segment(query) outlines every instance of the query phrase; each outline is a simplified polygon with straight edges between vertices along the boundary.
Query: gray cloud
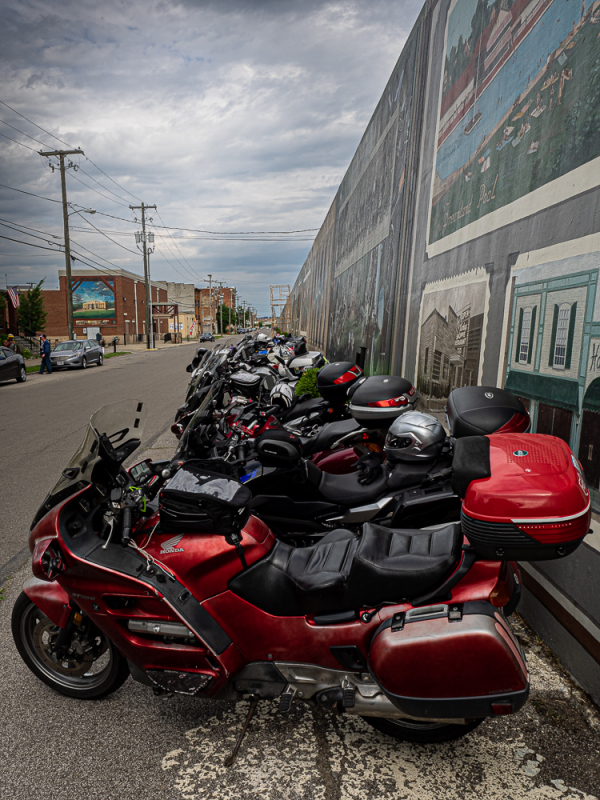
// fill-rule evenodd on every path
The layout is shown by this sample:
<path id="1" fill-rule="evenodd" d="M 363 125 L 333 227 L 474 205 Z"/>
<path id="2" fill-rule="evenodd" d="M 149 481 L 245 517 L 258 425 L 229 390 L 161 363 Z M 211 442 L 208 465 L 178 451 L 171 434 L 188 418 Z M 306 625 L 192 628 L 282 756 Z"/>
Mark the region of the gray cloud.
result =
<path id="1" fill-rule="evenodd" d="M 133 2 L 51 2 L 6 0 L 0 13 L 1 99 L 70 144 L 81 147 L 92 160 L 130 192 L 156 206 L 167 225 L 216 230 L 290 230 L 319 227 L 418 12 L 419 2 L 391 0 L 321 2 L 317 0 L 196 0 Z M 174 239 L 160 239 L 151 264 L 155 278 L 199 281 L 209 272 L 237 286 L 244 297 L 267 312 L 269 283 L 293 282 L 311 242 L 229 242 L 187 239 L 173 232 Z M 60 198 L 59 178 L 38 155 L 0 137 L 1 182 L 48 197 Z M 138 202 L 104 177 L 91 163 L 81 159 L 81 168 L 104 185 L 103 189 L 81 172 L 68 175 L 69 200 L 130 221 L 129 202 Z M 0 217 L 60 235 L 60 206 L 0 189 Z M 10 272 L 9 281 L 35 280 L 46 275 L 53 286 L 62 258 L 3 241 L 0 252 L 24 255 L 0 257 L 0 274 Z M 117 265 L 139 271 L 142 260 L 96 234 L 73 231 L 73 239 Z M 129 237 L 109 234 L 132 249 L 134 225 L 96 215 L 91 219 L 97 227 L 129 233 Z M 61 144 L 0 106 L 0 118 L 55 148 Z M 39 145 L 0 124 L 0 132 L 38 149 Z M 105 199 L 78 182 L 77 178 L 106 195 Z"/>

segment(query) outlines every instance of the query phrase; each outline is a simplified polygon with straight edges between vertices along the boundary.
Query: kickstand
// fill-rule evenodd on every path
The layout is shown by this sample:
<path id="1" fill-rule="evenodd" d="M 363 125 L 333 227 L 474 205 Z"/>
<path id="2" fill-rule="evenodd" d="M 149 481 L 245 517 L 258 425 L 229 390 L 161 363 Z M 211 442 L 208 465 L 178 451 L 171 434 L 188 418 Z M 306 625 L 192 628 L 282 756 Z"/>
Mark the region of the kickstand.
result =
<path id="1" fill-rule="evenodd" d="M 233 749 L 229 756 L 224 760 L 224 766 L 229 767 L 233 764 L 237 756 L 240 747 L 260 698 L 257 696 L 253 696 L 250 701 L 250 705 L 244 724 Z"/>

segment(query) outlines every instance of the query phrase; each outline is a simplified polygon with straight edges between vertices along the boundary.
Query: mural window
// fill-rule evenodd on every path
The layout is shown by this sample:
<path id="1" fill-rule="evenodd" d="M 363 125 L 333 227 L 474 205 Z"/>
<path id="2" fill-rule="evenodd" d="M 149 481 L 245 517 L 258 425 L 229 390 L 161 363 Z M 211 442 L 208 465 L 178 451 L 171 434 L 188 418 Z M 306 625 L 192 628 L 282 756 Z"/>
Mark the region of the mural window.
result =
<path id="1" fill-rule="evenodd" d="M 427 347 L 426 349 L 425 347 L 424 361 L 424 365 L 423 370 L 424 374 L 427 374 L 428 367 L 429 361 L 429 347 Z"/>
<path id="2" fill-rule="evenodd" d="M 432 379 L 435 381 L 439 381 L 441 372 L 442 353 L 435 349 L 433 356 L 432 375 Z"/>
<path id="3" fill-rule="evenodd" d="M 556 369 L 565 369 L 568 336 L 571 307 L 567 304 L 563 304 L 559 307 L 554 352 L 553 367 Z"/>
<path id="4" fill-rule="evenodd" d="M 520 308 L 519 312 L 517 334 L 515 353 L 515 362 L 519 364 L 530 364 L 532 359 L 535 329 L 536 320 L 537 306 Z"/>
<path id="5" fill-rule="evenodd" d="M 447 380 L 449 376 L 449 371 L 450 361 L 448 357 L 444 353 L 443 357 L 442 372 L 442 378 L 443 380 Z"/>
<path id="6" fill-rule="evenodd" d="M 532 309 L 530 307 L 523 309 L 523 317 L 522 332 L 519 351 L 519 363 L 527 363 L 530 346 L 532 313 Z"/>

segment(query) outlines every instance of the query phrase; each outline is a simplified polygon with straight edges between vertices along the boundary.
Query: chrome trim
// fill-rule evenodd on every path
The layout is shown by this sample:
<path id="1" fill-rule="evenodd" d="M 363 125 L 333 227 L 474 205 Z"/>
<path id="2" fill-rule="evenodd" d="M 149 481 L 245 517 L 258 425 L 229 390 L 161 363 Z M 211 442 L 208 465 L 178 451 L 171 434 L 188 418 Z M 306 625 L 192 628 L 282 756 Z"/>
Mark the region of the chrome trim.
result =
<path id="1" fill-rule="evenodd" d="M 511 519 L 512 524 L 548 524 L 565 522 L 576 519 L 587 513 L 591 505 L 591 497 L 586 507 L 583 511 L 573 515 L 562 517 L 536 518 L 522 519 Z"/>

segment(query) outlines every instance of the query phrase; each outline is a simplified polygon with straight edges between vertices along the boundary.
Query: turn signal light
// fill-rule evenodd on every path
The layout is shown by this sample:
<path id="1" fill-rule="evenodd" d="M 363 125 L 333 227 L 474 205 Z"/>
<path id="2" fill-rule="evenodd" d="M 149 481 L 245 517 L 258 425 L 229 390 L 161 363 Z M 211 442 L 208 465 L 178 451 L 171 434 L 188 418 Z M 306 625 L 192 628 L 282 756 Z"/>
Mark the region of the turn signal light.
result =
<path id="1" fill-rule="evenodd" d="M 396 408 L 404 406 L 408 404 L 408 400 L 405 394 L 397 397 L 386 400 L 382 400 L 368 403 L 368 407 L 389 408 Z"/>
<path id="2" fill-rule="evenodd" d="M 498 608 L 505 607 L 511 598 L 510 593 L 508 590 L 504 581 L 500 580 L 496 585 L 489 596 L 489 600 L 491 604 Z"/>
<path id="3" fill-rule="evenodd" d="M 35 546 L 32 558 L 32 571 L 35 577 L 41 580 L 48 581 L 54 581 L 60 573 L 64 572 L 66 568 L 65 562 L 59 546 L 56 539 L 42 539 Z"/>
<path id="4" fill-rule="evenodd" d="M 357 365 L 356 365 L 339 377 L 334 380 L 333 383 L 338 385 L 342 384 L 347 383 L 359 377 L 363 374 L 363 370 Z"/>

